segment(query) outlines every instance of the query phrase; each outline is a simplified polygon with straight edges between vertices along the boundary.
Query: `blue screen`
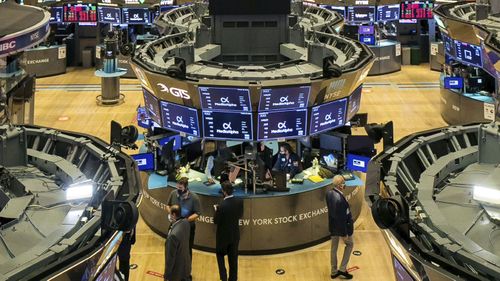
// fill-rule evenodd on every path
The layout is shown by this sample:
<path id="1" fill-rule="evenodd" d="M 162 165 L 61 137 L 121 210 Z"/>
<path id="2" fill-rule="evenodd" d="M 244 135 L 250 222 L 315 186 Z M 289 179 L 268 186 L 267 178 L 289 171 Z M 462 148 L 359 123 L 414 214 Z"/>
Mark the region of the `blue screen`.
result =
<path id="1" fill-rule="evenodd" d="M 123 23 L 126 24 L 149 24 L 150 22 L 150 16 L 148 8 L 124 8 L 122 9 L 123 17 Z"/>
<path id="2" fill-rule="evenodd" d="M 51 14 L 49 22 L 52 23 L 62 23 L 63 21 L 63 7 L 51 7 L 50 10 Z"/>
<path id="3" fill-rule="evenodd" d="M 347 20 L 350 22 L 374 22 L 375 20 L 375 7 L 373 6 L 352 6 L 347 8 Z"/>
<path id="4" fill-rule="evenodd" d="M 145 104 L 145 107 L 147 111 L 149 117 L 158 124 L 162 125 L 161 120 L 161 113 L 160 108 L 159 101 L 156 96 L 155 96 L 150 92 L 147 89 L 143 88 L 143 92 Z"/>
<path id="5" fill-rule="evenodd" d="M 377 20 L 380 21 L 385 21 L 398 20 L 399 18 L 400 11 L 400 7 L 399 3 L 394 5 L 386 5 L 378 6 L 377 9 Z"/>
<path id="6" fill-rule="evenodd" d="M 98 11 L 98 21 L 102 23 L 120 24 L 121 22 L 121 13 L 120 8 L 116 7 L 109 7 L 99 6 L 97 7 Z"/>
<path id="7" fill-rule="evenodd" d="M 137 110 L 137 122 L 139 127 L 145 128 L 149 128 L 150 126 L 150 120 L 149 116 L 145 107 L 139 107 Z"/>
<path id="8" fill-rule="evenodd" d="M 307 109 L 296 109 L 298 110 L 285 111 L 263 112 L 258 113 L 258 139 L 261 140 L 280 139 L 285 138 L 301 137 L 306 135 L 307 113 Z"/>
<path id="9" fill-rule="evenodd" d="M 444 33 L 441 33 L 443 40 L 444 47 L 445 51 L 445 53 L 454 57 L 455 55 L 455 46 L 453 41 L 449 36 Z"/>
<path id="10" fill-rule="evenodd" d="M 373 35 L 359 35 L 359 41 L 367 45 L 375 45 L 375 36 Z"/>
<path id="11" fill-rule="evenodd" d="M 369 157 L 352 154 L 347 154 L 347 161 L 346 166 L 348 170 L 353 171 L 359 171 L 365 173 L 367 172 L 369 162 L 371 158 Z"/>
<path id="12" fill-rule="evenodd" d="M 363 86 L 359 86 L 356 90 L 353 91 L 349 98 L 349 103 L 347 112 L 347 116 L 346 120 L 350 120 L 359 110 L 361 101 L 362 87 Z"/>
<path id="13" fill-rule="evenodd" d="M 179 150 L 182 146 L 182 137 L 179 135 L 172 135 L 174 136 L 163 137 L 165 138 L 158 139 L 158 143 L 161 147 L 162 146 L 166 144 L 173 139 L 174 140 L 173 147 L 173 151 L 175 151 Z"/>
<path id="14" fill-rule="evenodd" d="M 160 104 L 162 113 L 163 127 L 174 131 L 181 132 L 199 137 L 200 135 L 199 125 L 198 118 L 198 113 L 196 109 L 183 106 L 163 101 L 161 101 Z"/>
<path id="15" fill-rule="evenodd" d="M 454 40 L 455 44 L 456 58 L 461 61 L 465 63 L 467 63 L 480 67 L 482 67 L 482 51 L 480 46 L 475 45 L 466 43 L 456 40 Z"/>
<path id="16" fill-rule="evenodd" d="M 345 7 L 340 6 L 324 5 L 318 5 L 322 8 L 323 8 L 334 11 L 339 13 L 343 16 L 345 16 Z"/>
<path id="17" fill-rule="evenodd" d="M 288 109 L 303 108 L 307 108 L 310 91 L 310 86 L 297 86 L 295 87 L 267 88 L 263 88 L 261 91 L 261 95 L 259 103 L 259 111 L 278 110 Z"/>
<path id="18" fill-rule="evenodd" d="M 253 117 L 251 112 L 229 112 L 207 111 L 203 111 L 203 129 L 205 138 L 228 140 L 253 140 Z"/>
<path id="19" fill-rule="evenodd" d="M 374 26 L 372 25 L 368 25 L 370 26 L 359 26 L 358 31 L 359 34 L 365 34 L 369 35 L 374 34 Z"/>
<path id="20" fill-rule="evenodd" d="M 463 89 L 463 78 L 461 77 L 445 77 L 444 80 L 444 88 L 447 89 Z"/>
<path id="21" fill-rule="evenodd" d="M 200 95 L 201 107 L 204 109 L 218 110 L 231 111 L 251 111 L 250 94 L 249 89 L 241 88 L 233 88 L 211 87 L 201 86 L 198 88 Z"/>
<path id="22" fill-rule="evenodd" d="M 132 158 L 136 161 L 138 168 L 139 171 L 150 171 L 154 170 L 154 154 L 152 153 L 143 153 L 139 154 L 131 155 Z"/>
<path id="23" fill-rule="evenodd" d="M 311 115 L 310 134 L 316 134 L 325 131 L 333 129 L 344 125 L 345 121 L 347 102 L 347 97 L 342 99 L 327 103 L 312 107 Z"/>

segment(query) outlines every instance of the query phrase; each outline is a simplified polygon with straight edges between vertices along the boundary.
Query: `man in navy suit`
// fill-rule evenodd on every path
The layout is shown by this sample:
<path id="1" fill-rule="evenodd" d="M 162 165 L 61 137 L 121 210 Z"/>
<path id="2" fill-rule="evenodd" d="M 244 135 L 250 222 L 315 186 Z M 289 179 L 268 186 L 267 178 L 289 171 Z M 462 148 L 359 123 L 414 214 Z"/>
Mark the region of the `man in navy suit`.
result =
<path id="1" fill-rule="evenodd" d="M 239 221 L 242 217 L 243 213 L 243 199 L 235 198 L 233 194 L 234 189 L 232 185 L 229 181 L 222 182 L 222 190 L 224 197 L 223 202 L 219 205 L 214 205 L 215 211 L 214 221 L 217 226 L 216 233 L 216 253 L 219 270 L 220 279 L 223 281 L 237 281 L 238 253 L 238 249 L 240 237 L 239 226 Z M 228 255 L 229 269 L 229 280 L 228 278 L 224 259 L 224 255 Z"/>
<path id="2" fill-rule="evenodd" d="M 337 174 L 333 179 L 333 189 L 326 192 L 326 201 L 328 209 L 329 229 L 331 236 L 331 278 L 333 279 L 339 276 L 343 276 L 346 279 L 352 279 L 353 276 L 347 272 L 347 266 L 353 247 L 353 241 L 352 237 L 353 233 L 353 221 L 349 205 L 342 192 L 345 187 L 345 181 L 343 177 Z M 338 269 L 337 256 L 337 251 L 340 238 L 341 236 L 345 244 L 344 252 L 340 267 Z"/>

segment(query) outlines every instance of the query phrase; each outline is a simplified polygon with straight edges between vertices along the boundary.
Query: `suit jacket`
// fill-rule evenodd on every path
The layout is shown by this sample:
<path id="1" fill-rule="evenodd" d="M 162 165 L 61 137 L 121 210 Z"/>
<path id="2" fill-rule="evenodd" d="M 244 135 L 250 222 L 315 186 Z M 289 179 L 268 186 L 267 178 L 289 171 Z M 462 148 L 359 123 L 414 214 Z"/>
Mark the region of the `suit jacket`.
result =
<path id="1" fill-rule="evenodd" d="M 279 155 L 275 164 L 273 168 L 273 170 L 277 170 L 285 172 L 290 175 L 292 179 L 296 174 L 297 174 L 301 172 L 300 165 L 300 160 L 297 154 L 293 153 L 292 152 L 287 160 L 285 156 L 284 156 L 280 154 Z"/>
<path id="2" fill-rule="evenodd" d="M 223 250 L 230 244 L 239 242 L 240 237 L 239 224 L 239 219 L 241 219 L 243 214 L 243 201 L 239 198 L 231 197 L 226 199 L 220 204 L 215 213 L 214 222 L 217 226 L 216 231 L 216 251 Z"/>
<path id="3" fill-rule="evenodd" d="M 189 248 L 190 228 L 190 223 L 185 219 L 180 219 L 172 225 L 172 227 L 168 234 L 166 243 L 165 256 L 166 260 L 165 273 L 165 279 L 171 281 L 187 280 L 191 272 L 191 261 Z"/>
<path id="4" fill-rule="evenodd" d="M 341 192 L 335 189 L 332 189 L 326 192 L 326 202 L 328 209 L 329 230 L 332 236 L 351 236 L 353 233 L 353 221 L 352 216 L 349 205 L 347 201 Z"/>

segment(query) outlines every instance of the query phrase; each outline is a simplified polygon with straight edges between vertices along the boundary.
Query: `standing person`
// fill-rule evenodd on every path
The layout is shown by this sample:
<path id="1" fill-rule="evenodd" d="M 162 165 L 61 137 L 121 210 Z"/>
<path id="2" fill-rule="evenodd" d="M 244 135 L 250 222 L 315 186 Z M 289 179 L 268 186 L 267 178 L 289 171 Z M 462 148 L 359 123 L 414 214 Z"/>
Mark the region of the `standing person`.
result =
<path id="1" fill-rule="evenodd" d="M 238 263 L 238 249 L 240 236 L 239 227 L 239 221 L 242 217 L 243 213 L 243 201 L 233 196 L 234 189 L 232 185 L 229 181 L 222 183 L 222 190 L 224 199 L 220 205 L 214 205 L 215 211 L 214 222 L 217 226 L 216 233 L 216 253 L 220 279 L 223 281 L 237 281 Z M 229 278 L 228 280 L 224 257 L 226 255 L 228 255 L 229 269 Z"/>
<path id="2" fill-rule="evenodd" d="M 352 279 L 353 276 L 347 272 L 347 266 L 353 247 L 353 221 L 350 209 L 349 204 L 341 191 L 345 189 L 345 181 L 343 177 L 337 174 L 333 179 L 333 189 L 326 192 L 326 203 L 328 208 L 329 230 L 331 234 L 331 278 L 333 279 L 339 276 L 342 276 L 346 279 Z M 337 253 L 340 236 L 342 238 L 345 244 L 344 252 L 340 267 L 338 269 L 337 258 Z"/>
<path id="3" fill-rule="evenodd" d="M 168 234 L 165 246 L 165 265 L 164 280 L 169 281 L 187 281 L 191 280 L 190 276 L 191 268 L 191 258 L 189 254 L 189 237 L 190 227 L 189 223 L 186 219 L 181 217 L 181 208 L 177 205 L 170 206 L 169 216 L 169 220 L 171 224 Z"/>
<path id="4" fill-rule="evenodd" d="M 118 249 L 119 266 L 119 270 L 122 274 L 125 281 L 129 281 L 130 261 L 130 253 L 132 245 L 135 244 L 136 239 L 136 235 L 135 233 L 136 231 L 135 226 L 132 230 L 124 233 L 122 241 Z"/>
<path id="5" fill-rule="evenodd" d="M 192 250 L 194 242 L 195 233 L 196 227 L 195 223 L 200 214 L 200 202 L 198 196 L 195 194 L 190 192 L 188 188 L 188 178 L 183 177 L 177 181 L 176 186 L 176 192 L 171 192 L 169 198 L 167 202 L 167 210 L 169 213 L 169 208 L 174 205 L 178 205 L 181 210 L 181 217 L 186 219 L 190 223 L 190 227 L 189 248 L 190 255 L 192 258 Z"/>

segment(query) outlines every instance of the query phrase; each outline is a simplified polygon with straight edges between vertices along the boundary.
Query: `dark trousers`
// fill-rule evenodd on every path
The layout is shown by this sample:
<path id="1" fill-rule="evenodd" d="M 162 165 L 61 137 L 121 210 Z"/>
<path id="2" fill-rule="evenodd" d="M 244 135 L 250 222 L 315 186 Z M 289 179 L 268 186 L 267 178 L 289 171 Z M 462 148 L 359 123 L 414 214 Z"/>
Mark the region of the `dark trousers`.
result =
<path id="1" fill-rule="evenodd" d="M 195 223 L 190 223 L 190 232 L 189 247 L 190 255 L 192 261 L 192 250 L 194 243 L 195 233 L 196 227 Z"/>
<path id="2" fill-rule="evenodd" d="M 237 242 L 227 244 L 226 246 L 216 250 L 217 261 L 219 270 L 220 279 L 223 281 L 236 281 L 238 273 L 238 251 L 239 241 L 235 241 Z M 224 257 L 227 253 L 228 258 L 229 268 L 229 278 L 228 280 Z"/>
<path id="3" fill-rule="evenodd" d="M 129 241 L 123 240 L 118 250 L 119 266 L 119 270 L 124 276 L 124 280 L 127 281 L 129 280 L 130 260 L 130 254 L 131 246 Z"/>

